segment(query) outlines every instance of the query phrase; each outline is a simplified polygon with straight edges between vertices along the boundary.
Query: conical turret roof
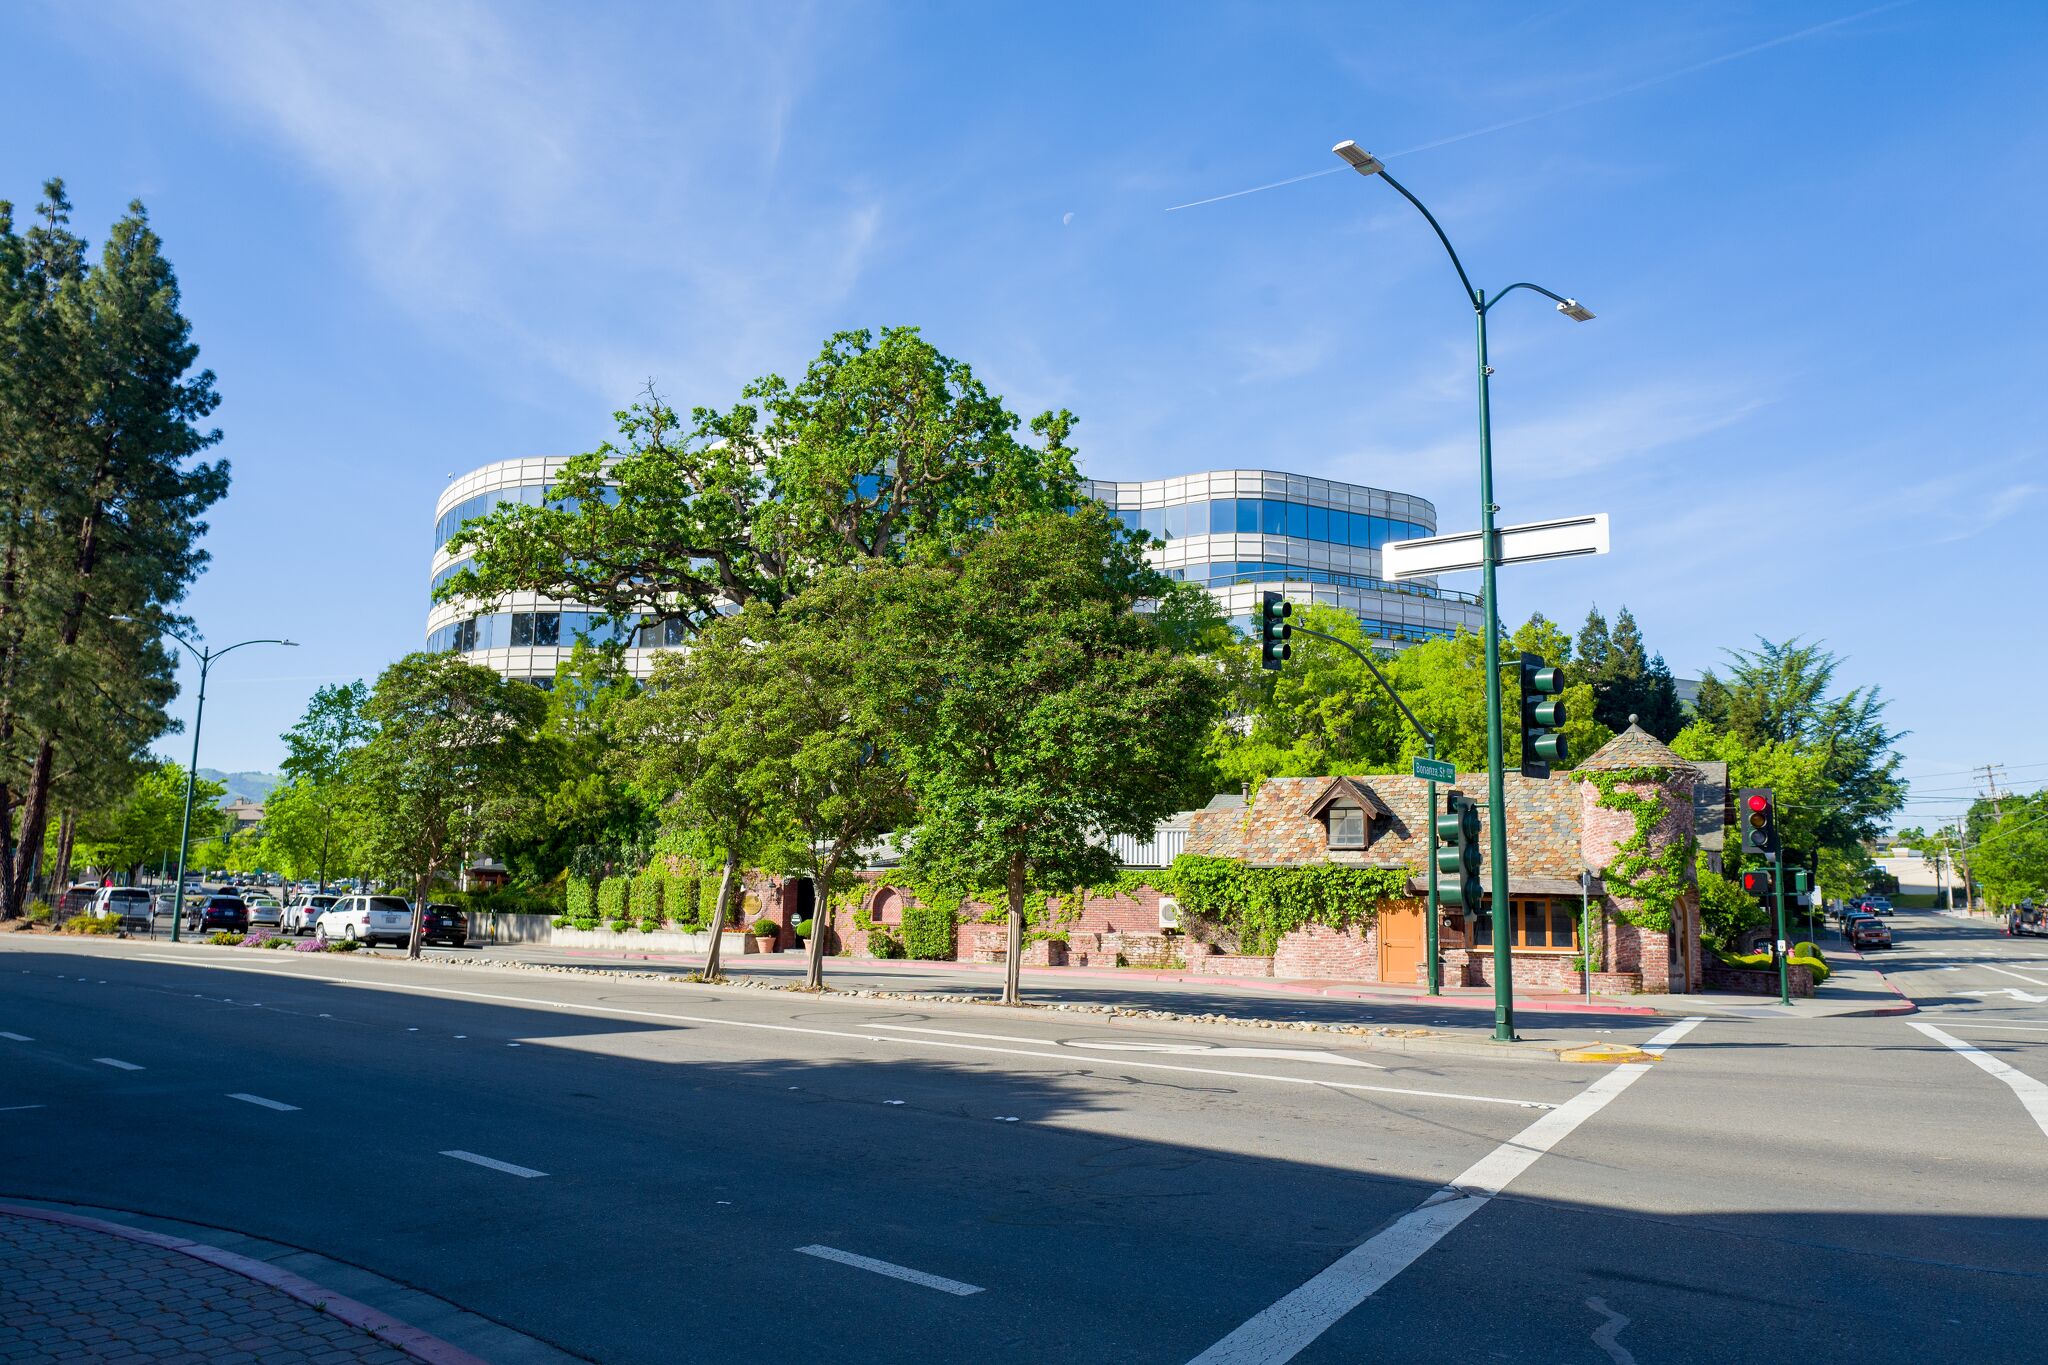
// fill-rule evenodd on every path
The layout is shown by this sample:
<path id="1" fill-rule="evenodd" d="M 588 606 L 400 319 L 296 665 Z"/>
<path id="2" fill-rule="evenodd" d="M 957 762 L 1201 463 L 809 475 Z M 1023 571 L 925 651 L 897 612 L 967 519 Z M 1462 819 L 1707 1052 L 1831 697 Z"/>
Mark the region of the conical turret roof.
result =
<path id="1" fill-rule="evenodd" d="M 1578 770 L 1613 771 L 1647 768 L 1661 768 L 1675 772 L 1696 773 L 1694 766 L 1681 758 L 1662 742 L 1639 726 L 1632 715 L 1628 727 L 1609 741 L 1577 766 Z"/>

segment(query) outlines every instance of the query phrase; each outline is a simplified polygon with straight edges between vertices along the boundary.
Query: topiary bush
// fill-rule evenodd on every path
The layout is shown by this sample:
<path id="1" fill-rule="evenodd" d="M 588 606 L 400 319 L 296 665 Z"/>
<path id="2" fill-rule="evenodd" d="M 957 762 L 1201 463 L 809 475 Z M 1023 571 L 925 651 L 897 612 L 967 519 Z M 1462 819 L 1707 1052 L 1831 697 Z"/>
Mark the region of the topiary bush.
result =
<path id="1" fill-rule="evenodd" d="M 572 877 L 567 880 L 565 887 L 565 917 L 571 921 L 594 920 L 596 916 L 596 906 L 595 893 L 591 882 L 587 878 Z"/>
<path id="2" fill-rule="evenodd" d="M 950 960 L 955 957 L 957 937 L 957 904 L 927 904 L 920 900 L 905 903 L 902 913 L 901 942 L 905 953 L 909 958 L 921 960 Z"/>
<path id="3" fill-rule="evenodd" d="M 867 950 L 872 957 L 880 959 L 900 959 L 905 957 L 905 944 L 884 929 L 876 928 L 869 931 L 867 937 Z"/>
<path id="4" fill-rule="evenodd" d="M 629 897 L 632 914 L 647 929 L 659 928 L 665 913 L 664 898 L 667 877 L 659 866 L 651 865 L 643 869 L 632 878 Z"/>
<path id="5" fill-rule="evenodd" d="M 664 876 L 663 897 L 664 913 L 667 919 L 682 929 L 691 930 L 699 928 L 705 921 L 699 898 L 698 876 L 693 870 L 686 870 L 668 873 Z"/>
<path id="6" fill-rule="evenodd" d="M 604 920 L 617 921 L 627 919 L 630 900 L 629 882 L 627 878 L 620 876 L 607 876 L 598 885 L 596 895 L 596 907 L 598 916 Z"/>

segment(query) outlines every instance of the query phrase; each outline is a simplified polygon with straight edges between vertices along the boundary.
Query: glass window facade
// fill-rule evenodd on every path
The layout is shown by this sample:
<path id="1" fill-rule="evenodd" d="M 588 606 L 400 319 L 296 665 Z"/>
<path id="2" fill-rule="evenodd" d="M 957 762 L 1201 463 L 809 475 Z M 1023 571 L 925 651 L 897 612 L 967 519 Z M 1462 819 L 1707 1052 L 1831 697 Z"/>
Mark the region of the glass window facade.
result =
<path id="1" fill-rule="evenodd" d="M 482 516 L 505 503 L 516 503 L 528 506 L 543 505 L 548 484 L 537 483 L 499 489 L 475 495 L 450 508 L 437 519 L 433 548 L 440 549 L 464 522 Z M 572 513 L 579 505 L 579 499 L 570 498 L 553 501 L 546 505 Z M 607 486 L 602 500 L 609 504 L 617 504 L 617 492 Z"/>
<path id="2" fill-rule="evenodd" d="M 1357 548 L 1377 548 L 1392 540 L 1419 539 L 1434 534 L 1428 527 L 1412 522 L 1296 502 L 1267 499 L 1219 499 L 1181 503 L 1162 508 L 1118 509 L 1117 516 L 1130 528 L 1167 541 L 1190 535 L 1257 534 L 1284 536 Z"/>
<path id="3" fill-rule="evenodd" d="M 489 649 L 570 647 L 580 639 L 597 644 L 614 638 L 638 645 L 647 633 L 635 624 L 616 629 L 603 614 L 584 611 L 534 611 L 484 614 L 441 627 L 428 635 L 426 647 L 430 652 L 469 652 Z"/>
<path id="4" fill-rule="evenodd" d="M 1248 561 L 1211 561 L 1165 570 L 1168 576 L 1212 588 L 1271 581 L 1307 582 L 1423 597 L 1438 600 L 1476 603 L 1476 596 L 1417 584 L 1386 581 L 1367 576 L 1272 562 Z"/>

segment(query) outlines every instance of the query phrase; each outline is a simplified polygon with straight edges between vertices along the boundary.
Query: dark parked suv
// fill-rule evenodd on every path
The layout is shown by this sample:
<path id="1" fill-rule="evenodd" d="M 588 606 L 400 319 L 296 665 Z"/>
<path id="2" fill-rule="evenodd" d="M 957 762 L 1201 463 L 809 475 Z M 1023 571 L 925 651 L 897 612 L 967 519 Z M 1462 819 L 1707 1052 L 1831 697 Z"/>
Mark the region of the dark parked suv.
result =
<path id="1" fill-rule="evenodd" d="M 249 926 L 249 913 L 247 905 L 237 896 L 210 895 L 199 904 L 188 909 L 184 927 L 189 931 L 225 931 L 246 933 Z"/>
<path id="2" fill-rule="evenodd" d="M 461 947 L 466 945 L 467 933 L 466 916 L 457 906 L 441 903 L 428 903 L 422 917 L 421 944 L 445 943 L 451 946 Z"/>

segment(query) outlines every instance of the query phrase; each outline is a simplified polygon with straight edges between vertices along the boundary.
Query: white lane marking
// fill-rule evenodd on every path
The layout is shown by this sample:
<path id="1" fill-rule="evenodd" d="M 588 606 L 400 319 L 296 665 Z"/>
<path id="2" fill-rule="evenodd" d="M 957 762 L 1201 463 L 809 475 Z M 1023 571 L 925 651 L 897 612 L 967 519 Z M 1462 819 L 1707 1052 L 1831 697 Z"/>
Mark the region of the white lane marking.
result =
<path id="1" fill-rule="evenodd" d="M 12 1032 L 0 1031 L 0 1037 L 11 1041 L 24 1042 L 31 1042 L 35 1040 L 28 1036 Z"/>
<path id="2" fill-rule="evenodd" d="M 2004 996 L 2022 1004 L 2033 1004 L 2048 1003 L 2048 995 L 2035 994 L 2014 988 L 1998 988 L 1990 990 L 1962 990 L 1957 993 L 1976 996 L 1981 999 L 1993 996 Z"/>
<path id="3" fill-rule="evenodd" d="M 1415 1209 L 1246 1322 L 1198 1356 L 1190 1365 L 1281 1365 L 1305 1349 L 1325 1331 L 1401 1273 L 1566 1136 L 1653 1068 L 1645 1062 L 1615 1066 L 1570 1100 L 1541 1117 L 1481 1159 Z M 1700 1021 L 1694 1018 L 1663 1032 L 1651 1043 L 1665 1047 Z"/>
<path id="4" fill-rule="evenodd" d="M 439 1154 L 524 1178 L 536 1178 L 546 1176 L 545 1172 L 460 1150 L 447 1150 Z"/>
<path id="5" fill-rule="evenodd" d="M 880 1260 L 820 1245 L 811 1245 L 794 1249 L 799 1253 L 829 1260 L 962 1297 L 985 1292 L 981 1287 Z"/>
<path id="6" fill-rule="evenodd" d="M 1640 1045 L 1641 1050 L 1661 1056 L 1664 1051 L 1681 1040 L 1706 1019 L 1701 1016 L 1691 1016 L 1674 1023 Z"/>
<path id="7" fill-rule="evenodd" d="M 2044 1135 L 2048 1135 L 2048 1085 L 2026 1074 L 1929 1024 L 1913 1022 L 1911 1026 L 1967 1058 L 1971 1062 L 2012 1089 Z"/>
<path id="8" fill-rule="evenodd" d="M 2006 1023 L 1991 1021 L 1966 1021 L 1943 1015 L 1941 1025 L 1944 1029 L 1964 1031 L 1989 1029 L 2001 1031 L 2048 1032 L 2048 1025 L 2027 1023 Z"/>
<path id="9" fill-rule="evenodd" d="M 2039 974 L 2048 971 L 2048 967 L 2011 969 L 1986 963 L 1975 964 L 1986 970 L 2006 975 L 2038 985 L 2043 983 L 2036 979 Z M 2035 973 L 2035 976 L 2021 975 L 2027 972 Z"/>
<path id="10" fill-rule="evenodd" d="M 1637 1365 L 1636 1359 L 1631 1352 L 1619 1344 L 1617 1339 L 1619 1332 L 1629 1324 L 1631 1319 L 1613 1311 L 1601 1297 L 1589 1297 L 1586 1301 L 1587 1306 L 1608 1320 L 1592 1332 L 1592 1340 L 1618 1365 Z"/>
<path id="11" fill-rule="evenodd" d="M 885 1023 L 869 1026 L 890 1031 L 1067 1048 L 1108 1051 L 1220 1057 L 1259 1057 L 1380 1069 L 1386 1069 L 1377 1064 L 1322 1050 L 1167 1043 L 1162 1042 L 1066 1040 L 995 1034 Z"/>
<path id="12" fill-rule="evenodd" d="M 447 998 L 471 999 L 708 1026 L 777 1032 L 1028 1057 L 1072 1065 L 1080 1060 L 1049 1052 L 785 1024 L 779 1024 L 523 997 L 514 995 L 355 978 L 291 974 L 316 983 L 375 990 L 408 991 Z M 1376 1085 L 1119 1058 L 1114 1066 L 1335 1089 L 1548 1110 L 1559 1107 L 1549 1102 L 1457 1092 Z M 277 975 L 284 974 L 267 968 L 207 963 L 207 970 L 235 970 Z M 186 963 L 182 958 L 163 958 L 158 960 Z"/>
<path id="13" fill-rule="evenodd" d="M 906 1101 L 899 1099 L 889 1099 L 882 1101 L 885 1105 L 894 1106 L 899 1106 L 904 1105 Z"/>
<path id="14" fill-rule="evenodd" d="M 118 1059 L 109 1057 L 100 1057 L 92 1059 L 97 1063 L 125 1071 L 138 1071 L 144 1069 L 142 1066 Z"/>
<path id="15" fill-rule="evenodd" d="M 14 1112 L 39 1109 L 46 1107 L 44 1104 L 28 1104 L 24 1105 L 19 1105 L 0 1107 L 0 1112 Z"/>
<path id="16" fill-rule="evenodd" d="M 281 1112 L 300 1112 L 299 1107 L 252 1094 L 236 1092 L 228 1094 L 229 1098 Z"/>

